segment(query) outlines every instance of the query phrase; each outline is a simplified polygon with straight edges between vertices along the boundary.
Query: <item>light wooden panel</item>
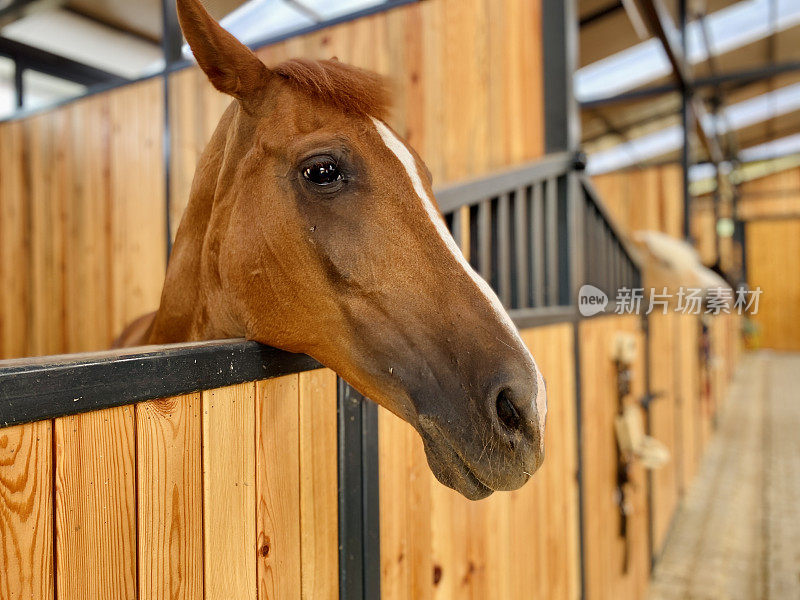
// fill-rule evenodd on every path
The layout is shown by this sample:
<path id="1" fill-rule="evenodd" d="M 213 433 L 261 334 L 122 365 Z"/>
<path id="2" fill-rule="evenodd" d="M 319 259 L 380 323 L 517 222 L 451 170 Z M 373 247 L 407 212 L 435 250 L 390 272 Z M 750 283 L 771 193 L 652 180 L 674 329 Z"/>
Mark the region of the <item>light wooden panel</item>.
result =
<path id="1" fill-rule="evenodd" d="M 523 488 L 514 492 L 496 493 L 486 500 L 471 502 L 438 483 L 430 472 L 418 434 L 409 426 L 386 411 L 380 411 L 381 584 L 383 598 L 443 599 L 450 598 L 578 598 L 580 589 L 578 554 L 574 370 L 573 359 L 573 330 L 570 323 L 523 331 L 523 338 L 535 355 L 548 383 L 547 457 L 543 466 Z"/>
<path id="2" fill-rule="evenodd" d="M 136 596 L 136 542 L 136 523 L 134 409 L 129 406 L 55 419 L 55 496 L 56 502 L 55 543 L 57 598 L 64 599 L 100 598 L 126 600 Z"/>
<path id="3" fill-rule="evenodd" d="M 615 221 L 627 232 L 642 230 L 650 230 L 661 231 L 677 237 L 682 237 L 683 200 L 681 169 L 675 165 L 665 165 L 637 170 L 629 170 L 593 176 L 592 181 L 599 195 L 608 208 Z"/>
<path id="4" fill-rule="evenodd" d="M 54 586 L 53 546 L 52 453 L 51 422 L 50 421 L 4 429 L 0 429 L 0 567 L 4 576 L 0 579 L 0 600 L 12 600 L 32 598 L 45 600 L 53 598 Z"/>
<path id="5" fill-rule="evenodd" d="M 203 488 L 201 395 L 196 393 L 141 404 L 136 407 L 138 542 L 138 570 L 139 596 L 141 600 L 167 598 L 186 600 L 203 598 Z"/>
<path id="6" fill-rule="evenodd" d="M 678 323 L 677 341 L 675 347 L 677 371 L 676 384 L 678 391 L 676 410 L 678 414 L 677 444 L 681 450 L 676 458 L 678 471 L 678 486 L 681 494 L 685 491 L 694 477 L 702 452 L 700 427 L 704 401 L 701 396 L 700 359 L 700 318 L 693 315 L 678 315 L 677 319 Z"/>
<path id="7" fill-rule="evenodd" d="M 165 269 L 166 253 L 164 176 L 162 147 L 163 121 L 162 80 L 155 79 L 89 97 L 18 122 L 0 123 L 0 283 L 6 292 L 0 304 L 0 354 L 3 358 L 106 349 L 128 321 L 157 307 Z"/>
<path id="8" fill-rule="evenodd" d="M 24 144 L 24 130 L 22 122 L 0 124 L 0 283 L 4 292 L 0 295 L 0 359 L 26 355 L 30 306 L 28 302 L 29 252 L 29 205 L 26 201 L 25 156 L 22 151 Z"/>
<path id="9" fill-rule="evenodd" d="M 209 600 L 235 598 L 244 600 L 256 598 L 257 585 L 256 570 L 256 540 L 255 509 L 256 489 L 255 458 L 256 454 L 255 435 L 255 383 L 245 383 L 241 385 L 203 392 L 203 508 L 205 595 Z"/>
<path id="10" fill-rule="evenodd" d="M 299 438 L 300 484 L 301 562 L 302 593 L 304 598 L 338 598 L 338 535 L 337 426 L 336 375 L 331 371 L 326 369 L 306 372 L 299 375 Z"/>
<path id="11" fill-rule="evenodd" d="M 291 39 L 260 50 L 256 53 L 270 66 L 292 57 L 323 58 L 337 57 L 342 61 L 380 72 L 392 79 L 395 104 L 390 123 L 424 158 L 438 183 L 477 176 L 486 172 L 540 157 L 543 153 L 543 116 L 541 28 L 541 0 L 427 0 Z M 174 232 L 186 204 L 196 162 L 228 101 L 214 89 L 196 68 L 170 75 L 171 113 L 173 117 L 171 165 L 171 212 Z"/>
<path id="12" fill-rule="evenodd" d="M 632 488 L 629 495 L 632 511 L 628 520 L 630 550 L 628 570 L 624 568 L 625 541 L 620 534 L 620 513 L 615 497 L 617 474 L 617 449 L 613 423 L 618 409 L 615 368 L 612 355 L 613 341 L 618 332 L 632 333 L 637 337 L 638 357 L 633 367 L 632 398 L 640 398 L 644 390 L 644 338 L 639 329 L 638 317 L 605 316 L 584 321 L 579 324 L 580 354 L 581 365 L 583 474 L 585 565 L 587 596 L 595 600 L 614 600 L 643 597 L 649 576 L 647 494 L 646 475 L 643 468 L 635 462 L 631 469 Z"/>
<path id="13" fill-rule="evenodd" d="M 780 350 L 800 350 L 800 219 L 769 221 L 751 221 L 746 226 L 748 279 L 751 286 L 762 288 L 758 313 L 751 317 L 760 329 L 758 338 L 760 346 Z"/>
<path id="14" fill-rule="evenodd" d="M 257 451 L 257 528 L 258 564 L 258 598 L 301 598 L 301 526 L 300 491 L 299 380 L 299 375 L 289 375 L 277 379 L 257 383 L 257 403 L 256 422 L 258 446 Z"/>
<path id="15" fill-rule="evenodd" d="M 650 384 L 652 393 L 658 396 L 649 406 L 650 434 L 666 446 L 671 454 L 669 461 L 660 468 L 652 471 L 652 489 L 653 543 L 656 553 L 662 547 L 678 498 L 677 470 L 683 449 L 679 444 L 676 404 L 679 390 L 676 385 L 678 326 L 677 320 L 679 316 L 674 313 L 662 314 L 653 313 L 648 317 L 650 354 Z"/>
<path id="16" fill-rule="evenodd" d="M 796 167 L 743 183 L 738 188 L 740 196 L 739 209 L 739 217 L 745 220 L 760 217 L 792 217 L 797 218 L 800 214 L 800 167 Z"/>

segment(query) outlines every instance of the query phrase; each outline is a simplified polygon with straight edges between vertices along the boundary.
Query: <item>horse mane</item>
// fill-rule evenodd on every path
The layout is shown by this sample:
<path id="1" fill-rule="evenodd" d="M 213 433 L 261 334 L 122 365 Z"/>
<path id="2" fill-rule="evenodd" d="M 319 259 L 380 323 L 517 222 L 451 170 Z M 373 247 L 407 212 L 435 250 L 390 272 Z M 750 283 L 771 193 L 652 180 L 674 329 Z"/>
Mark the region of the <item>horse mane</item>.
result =
<path id="1" fill-rule="evenodd" d="M 298 89 L 342 110 L 372 116 L 385 121 L 391 102 L 387 80 L 382 75 L 334 60 L 315 60 L 296 58 L 282 63 L 271 70 L 290 81 Z"/>

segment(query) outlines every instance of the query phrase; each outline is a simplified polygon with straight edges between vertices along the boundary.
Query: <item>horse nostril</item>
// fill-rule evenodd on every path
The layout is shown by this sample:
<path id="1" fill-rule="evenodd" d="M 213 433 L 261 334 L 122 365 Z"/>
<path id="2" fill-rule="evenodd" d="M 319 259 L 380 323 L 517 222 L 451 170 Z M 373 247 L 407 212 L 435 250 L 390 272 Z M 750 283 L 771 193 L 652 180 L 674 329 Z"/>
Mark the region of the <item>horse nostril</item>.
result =
<path id="1" fill-rule="evenodd" d="M 520 426 L 521 422 L 521 416 L 511 400 L 509 389 L 504 389 L 497 395 L 496 406 L 497 414 L 500 421 L 509 429 L 513 431 L 517 430 Z"/>

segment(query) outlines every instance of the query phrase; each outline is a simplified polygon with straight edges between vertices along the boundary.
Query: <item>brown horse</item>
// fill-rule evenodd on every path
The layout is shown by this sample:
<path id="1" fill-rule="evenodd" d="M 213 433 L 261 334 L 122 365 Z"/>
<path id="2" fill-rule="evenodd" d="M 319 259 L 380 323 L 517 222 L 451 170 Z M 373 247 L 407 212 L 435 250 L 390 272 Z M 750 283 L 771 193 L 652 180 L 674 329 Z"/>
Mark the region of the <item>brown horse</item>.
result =
<path id="1" fill-rule="evenodd" d="M 244 337 L 290 351 L 307 353 L 338 373 L 360 391 L 413 425 L 422 437 L 430 467 L 439 480 L 472 500 L 521 486 L 542 463 L 546 401 L 543 377 L 495 294 L 465 261 L 436 209 L 430 175 L 419 157 L 385 123 L 389 95 L 380 76 L 334 61 L 293 60 L 270 69 L 209 16 L 198 0 L 178 0 L 180 23 L 197 61 L 214 86 L 233 97 L 198 165 L 188 206 L 177 234 L 159 310 L 124 334 L 123 343 L 167 343 L 194 340 Z"/>

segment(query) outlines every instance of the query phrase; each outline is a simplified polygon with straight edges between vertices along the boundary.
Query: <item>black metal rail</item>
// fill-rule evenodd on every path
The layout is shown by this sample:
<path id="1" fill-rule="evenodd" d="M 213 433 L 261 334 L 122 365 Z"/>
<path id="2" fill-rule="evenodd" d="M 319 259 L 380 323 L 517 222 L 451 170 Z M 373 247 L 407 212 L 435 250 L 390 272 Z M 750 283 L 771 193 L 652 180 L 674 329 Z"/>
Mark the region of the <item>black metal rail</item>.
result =
<path id="1" fill-rule="evenodd" d="M 639 287 L 641 280 L 636 252 L 627 242 L 588 179 L 581 172 L 582 158 L 565 152 L 552 155 L 538 162 L 480 179 L 451 186 L 437 192 L 437 199 L 451 232 L 472 266 L 492 286 L 518 326 L 529 327 L 576 319 L 576 294 L 581 285 L 589 283 L 611 295 L 618 289 Z"/>
<path id="2" fill-rule="evenodd" d="M 125 350 L 0 361 L 0 427 L 48 419 L 237 384 L 320 368 L 320 363 L 305 355 L 293 354 L 244 340 L 219 341 L 136 348 Z"/>

